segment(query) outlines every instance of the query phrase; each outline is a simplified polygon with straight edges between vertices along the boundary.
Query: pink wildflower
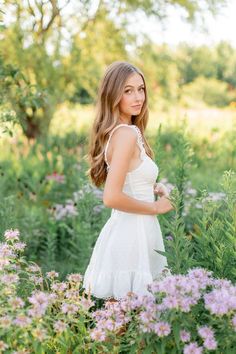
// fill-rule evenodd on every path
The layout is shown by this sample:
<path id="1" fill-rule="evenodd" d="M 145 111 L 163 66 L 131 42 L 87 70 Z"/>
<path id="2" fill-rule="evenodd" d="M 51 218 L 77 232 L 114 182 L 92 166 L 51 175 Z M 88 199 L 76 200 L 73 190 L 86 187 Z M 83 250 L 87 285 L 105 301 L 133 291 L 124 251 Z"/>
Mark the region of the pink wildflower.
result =
<path id="1" fill-rule="evenodd" d="M 189 342 L 191 338 L 190 332 L 189 332 L 185 330 L 181 330 L 180 333 L 180 338 L 182 342 Z"/>
<path id="2" fill-rule="evenodd" d="M 13 247 L 15 250 L 19 251 L 23 251 L 25 249 L 26 245 L 26 243 L 22 242 L 16 242 Z"/>
<path id="3" fill-rule="evenodd" d="M 10 305 L 14 310 L 18 308 L 22 308 L 24 306 L 25 302 L 19 297 L 14 297 L 16 298 L 10 298 L 8 301 Z"/>
<path id="4" fill-rule="evenodd" d="M 13 323 L 20 327 L 26 327 L 33 321 L 30 318 L 22 314 L 20 315 L 18 315 L 15 319 L 14 321 L 13 319 Z"/>
<path id="5" fill-rule="evenodd" d="M 78 310 L 78 306 L 74 304 L 70 304 L 64 303 L 61 306 L 61 308 L 62 312 L 68 314 L 68 315 L 73 314 L 75 314 Z"/>
<path id="6" fill-rule="evenodd" d="M 88 310 L 95 304 L 94 301 L 90 300 L 91 299 L 81 298 L 80 302 L 83 308 L 83 309 Z"/>
<path id="7" fill-rule="evenodd" d="M 16 274 L 4 274 L 6 275 L 2 275 L 1 278 L 2 283 L 6 284 L 10 284 L 8 285 L 15 283 L 17 283 L 19 280 L 19 276 Z"/>
<path id="8" fill-rule="evenodd" d="M 69 274 L 67 277 L 68 281 L 78 283 L 80 283 L 83 278 L 83 277 L 82 275 L 78 273 L 73 273 L 75 274 Z"/>
<path id="9" fill-rule="evenodd" d="M 54 330 L 60 333 L 61 333 L 66 330 L 67 326 L 67 324 L 60 320 L 59 320 L 55 322 L 54 325 Z"/>
<path id="10" fill-rule="evenodd" d="M 51 272 L 47 272 L 46 275 L 48 278 L 53 279 L 58 277 L 59 275 L 59 273 L 55 271 L 49 271 Z"/>
<path id="11" fill-rule="evenodd" d="M 19 240 L 19 237 L 20 233 L 18 229 L 12 230 L 14 229 L 8 229 L 10 230 L 6 230 L 4 234 L 5 239 L 8 241 L 12 240 L 11 241 Z"/>
<path id="12" fill-rule="evenodd" d="M 201 354 L 203 350 L 203 348 L 198 346 L 196 342 L 192 342 L 190 343 L 186 345 L 185 345 L 183 353 L 186 354 Z"/>
<path id="13" fill-rule="evenodd" d="M 171 329 L 170 325 L 166 322 L 159 322 L 155 324 L 154 325 L 154 331 L 157 335 L 161 337 L 169 335 L 171 331 Z"/>
<path id="14" fill-rule="evenodd" d="M 214 333 L 212 329 L 211 328 L 207 326 L 202 326 L 204 327 L 200 327 L 198 330 L 198 334 L 202 337 L 201 338 L 205 339 L 208 338 L 212 338 L 214 337 Z"/>
<path id="15" fill-rule="evenodd" d="M 203 344 L 206 349 L 211 350 L 215 350 L 217 347 L 217 341 L 213 338 L 209 338 L 211 337 L 205 339 Z"/>
<path id="16" fill-rule="evenodd" d="M 52 284 L 51 289 L 58 292 L 63 292 L 66 288 L 67 290 L 67 284 L 64 282 L 60 282 Z"/>
<path id="17" fill-rule="evenodd" d="M 104 332 L 99 329 L 95 328 L 96 329 L 93 329 L 90 333 L 91 338 L 95 341 L 101 342 L 105 340 L 106 339 L 105 332 Z"/>

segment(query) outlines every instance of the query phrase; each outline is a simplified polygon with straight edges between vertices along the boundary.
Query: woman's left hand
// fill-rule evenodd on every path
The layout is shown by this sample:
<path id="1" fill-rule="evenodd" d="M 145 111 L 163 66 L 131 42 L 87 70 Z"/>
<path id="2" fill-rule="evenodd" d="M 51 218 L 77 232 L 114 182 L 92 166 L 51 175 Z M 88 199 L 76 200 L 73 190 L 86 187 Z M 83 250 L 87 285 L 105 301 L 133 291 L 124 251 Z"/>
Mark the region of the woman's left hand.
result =
<path id="1" fill-rule="evenodd" d="M 169 196 L 169 192 L 167 188 L 164 184 L 160 183 L 155 183 L 154 186 L 154 194 L 156 194 L 161 197 L 163 196 L 167 197 Z"/>

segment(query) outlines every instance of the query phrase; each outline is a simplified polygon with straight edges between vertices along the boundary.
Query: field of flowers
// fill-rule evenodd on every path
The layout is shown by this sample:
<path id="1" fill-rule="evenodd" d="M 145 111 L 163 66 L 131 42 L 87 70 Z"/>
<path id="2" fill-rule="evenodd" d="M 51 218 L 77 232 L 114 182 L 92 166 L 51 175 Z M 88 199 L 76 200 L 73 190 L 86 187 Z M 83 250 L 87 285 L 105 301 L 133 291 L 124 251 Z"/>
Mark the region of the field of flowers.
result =
<path id="1" fill-rule="evenodd" d="M 171 191 L 171 196 L 176 208 L 173 212 L 158 217 L 162 228 L 171 275 L 165 275 L 159 280 L 149 285 L 150 296 L 139 297 L 131 293 L 120 303 L 113 304 L 85 295 L 81 283 L 90 256 L 100 230 L 110 215 L 110 210 L 102 204 L 102 190 L 91 185 L 86 175 L 87 163 L 85 158 L 89 133 L 86 128 L 61 134 L 51 134 L 46 141 L 28 142 L 21 136 L 5 137 L 1 142 L 0 181 L 1 206 L 0 213 L 0 276 L 1 280 L 0 297 L 0 352 L 7 353 L 134 353 L 189 354 L 205 353 L 234 354 L 236 346 L 236 242 L 236 129 L 222 131 L 214 129 L 206 136 L 187 131 L 184 123 L 158 129 L 148 137 L 155 152 L 155 158 L 160 170 L 158 181 L 163 182 Z"/>

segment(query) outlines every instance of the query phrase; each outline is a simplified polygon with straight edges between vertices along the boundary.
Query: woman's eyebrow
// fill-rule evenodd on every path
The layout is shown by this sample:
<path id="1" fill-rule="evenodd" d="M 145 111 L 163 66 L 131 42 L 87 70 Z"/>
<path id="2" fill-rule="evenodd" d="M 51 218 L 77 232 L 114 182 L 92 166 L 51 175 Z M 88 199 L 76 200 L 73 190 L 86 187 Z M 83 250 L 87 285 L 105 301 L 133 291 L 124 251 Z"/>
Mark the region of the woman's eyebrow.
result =
<path id="1" fill-rule="evenodd" d="M 133 88 L 135 86 L 130 85 L 126 85 L 125 88 L 128 87 L 132 87 Z M 142 84 L 138 87 L 141 88 L 139 87 L 144 87 L 144 84 Z"/>

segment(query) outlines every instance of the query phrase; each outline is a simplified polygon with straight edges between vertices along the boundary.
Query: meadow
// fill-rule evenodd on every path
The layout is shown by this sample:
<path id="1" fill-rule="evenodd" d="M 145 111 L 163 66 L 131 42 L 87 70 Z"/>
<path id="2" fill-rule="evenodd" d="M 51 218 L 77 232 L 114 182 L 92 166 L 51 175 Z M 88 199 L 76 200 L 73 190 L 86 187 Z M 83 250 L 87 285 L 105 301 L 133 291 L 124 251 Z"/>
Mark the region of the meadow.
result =
<path id="1" fill-rule="evenodd" d="M 102 200 L 102 188 L 96 188 L 90 183 L 86 173 L 88 167 L 86 159 L 89 129 L 93 118 L 92 106 L 68 105 L 63 104 L 55 113 L 47 139 L 27 140 L 18 126 L 14 128 L 12 137 L 2 133 L 1 139 L 0 182 L 1 203 L 0 218 L 1 300 L 2 306 L 0 322 L 1 333 L 0 350 L 5 353 L 51 353 L 102 353 L 109 352 L 120 353 L 158 353 L 220 353 L 229 354 L 235 352 L 236 306 L 236 243 L 236 112 L 234 108 L 193 110 L 176 107 L 164 112 L 151 111 L 146 134 L 155 154 L 155 160 L 159 167 L 158 181 L 164 182 L 171 191 L 171 195 L 176 207 L 175 211 L 158 217 L 163 233 L 168 262 L 172 275 L 150 285 L 156 299 L 128 297 L 123 303 L 113 307 L 102 300 L 84 296 L 81 281 L 100 230 L 110 215 L 111 210 L 104 207 Z M 125 333 L 118 336 L 117 331 L 121 325 L 126 327 Z"/>

